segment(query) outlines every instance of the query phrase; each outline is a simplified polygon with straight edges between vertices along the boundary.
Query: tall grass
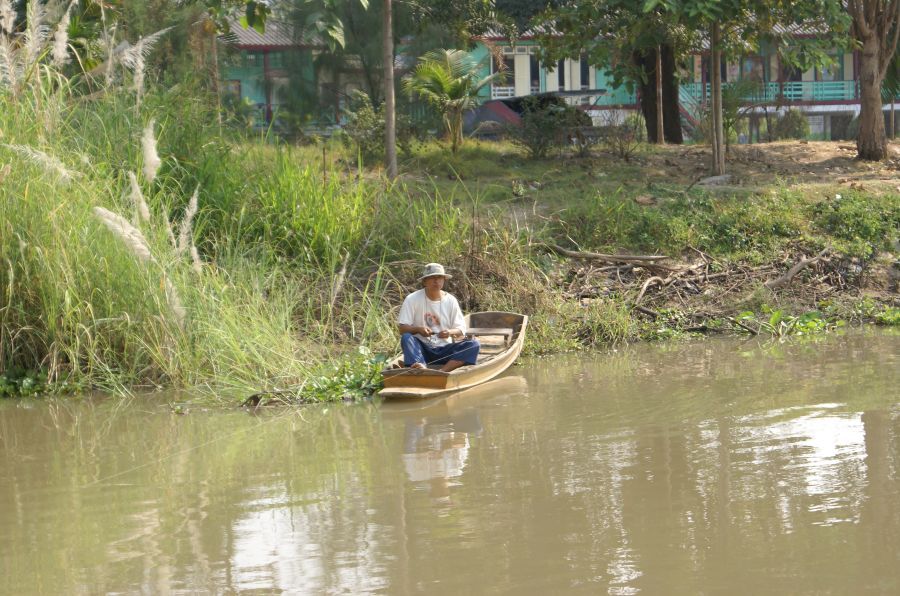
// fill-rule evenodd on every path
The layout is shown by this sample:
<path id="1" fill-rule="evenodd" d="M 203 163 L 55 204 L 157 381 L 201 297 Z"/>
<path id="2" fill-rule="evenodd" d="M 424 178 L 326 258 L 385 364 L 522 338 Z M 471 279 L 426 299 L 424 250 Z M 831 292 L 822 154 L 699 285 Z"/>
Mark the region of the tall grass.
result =
<path id="1" fill-rule="evenodd" d="M 472 217 L 455 199 L 428 188 L 424 199 L 411 201 L 411 189 L 330 169 L 324 173 L 299 150 L 286 147 L 238 144 L 220 134 L 191 92 L 151 91 L 144 95 L 140 112 L 130 91 L 110 89 L 101 97 L 85 101 L 64 78 L 55 83 L 0 94 L 0 166 L 8 164 L 0 191 L 0 371 L 17 368 L 46 371 L 50 383 L 115 390 L 144 386 L 205 387 L 210 395 L 299 386 L 327 370 L 336 354 L 363 344 L 378 350 L 392 350 L 396 341 L 392 311 L 423 261 L 443 260 L 454 264 L 471 247 Z"/>
<path id="2" fill-rule="evenodd" d="M 595 193 L 586 200 L 568 207 L 554 223 L 553 234 L 566 236 L 582 247 L 601 250 L 614 250 L 622 246 L 650 252 L 659 250 L 676 256 L 692 247 L 714 255 L 735 259 L 747 258 L 755 260 L 770 258 L 788 243 L 801 241 L 819 247 L 829 244 L 852 256 L 868 257 L 873 251 L 888 249 L 900 222 L 900 210 L 897 196 L 875 196 L 852 192 L 826 199 L 779 186 L 767 194 L 742 197 L 713 197 L 699 190 L 693 194 L 661 199 L 658 205 L 650 207 L 640 205 L 625 193 Z"/>

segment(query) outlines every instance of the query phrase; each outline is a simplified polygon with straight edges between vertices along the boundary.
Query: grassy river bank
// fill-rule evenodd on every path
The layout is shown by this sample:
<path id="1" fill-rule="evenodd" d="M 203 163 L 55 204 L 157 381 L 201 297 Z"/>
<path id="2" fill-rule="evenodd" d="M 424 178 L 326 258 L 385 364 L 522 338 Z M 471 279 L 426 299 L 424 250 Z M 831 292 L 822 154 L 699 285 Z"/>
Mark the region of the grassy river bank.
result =
<path id="1" fill-rule="evenodd" d="M 46 90 L 0 101 L 0 396 L 97 390 L 121 393 L 162 387 L 195 388 L 199 399 L 236 403 L 255 391 L 291 388 L 304 400 L 360 399 L 377 388 L 381 357 L 396 350 L 395 311 L 425 261 L 444 261 L 456 275 L 449 287 L 468 310 L 509 309 L 533 315 L 526 353 L 535 354 L 604 347 L 619 342 L 681 338 L 692 334 L 757 333 L 777 336 L 819 332 L 854 323 L 898 324 L 897 265 L 900 200 L 896 161 L 868 166 L 834 143 L 782 143 L 733 148 L 729 163 L 733 176 L 723 187 L 695 184 L 704 167 L 704 147 L 646 147 L 627 163 L 598 149 L 582 159 L 563 151 L 544 160 L 530 160 L 516 147 L 503 143 L 469 143 L 455 156 L 436 142 L 418 146 L 403 160 L 401 180 L 388 185 L 376 170 L 360 168 L 354 154 L 335 141 L 295 147 L 238 137 L 216 126 L 209 99 L 179 88 L 146 96 L 138 111 L 130 94 L 114 92 L 89 100 Z M 656 262 L 610 255 L 666 255 Z"/>

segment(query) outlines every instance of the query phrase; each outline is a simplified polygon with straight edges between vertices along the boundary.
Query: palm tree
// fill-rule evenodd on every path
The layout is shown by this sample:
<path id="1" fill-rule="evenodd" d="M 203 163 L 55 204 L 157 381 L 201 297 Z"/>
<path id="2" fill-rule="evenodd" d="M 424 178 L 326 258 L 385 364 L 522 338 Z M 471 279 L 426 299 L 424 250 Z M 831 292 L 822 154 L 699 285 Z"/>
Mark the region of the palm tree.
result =
<path id="1" fill-rule="evenodd" d="M 463 115 L 466 110 L 476 107 L 479 100 L 478 94 L 483 88 L 505 76 L 505 72 L 499 71 L 488 76 L 480 78 L 481 65 L 473 60 L 466 51 L 452 49 L 431 50 L 420 58 L 415 70 L 403 80 L 404 90 L 412 96 L 418 96 L 435 107 L 442 115 L 451 143 L 451 149 L 455 154 L 463 141 L 462 131 Z"/>

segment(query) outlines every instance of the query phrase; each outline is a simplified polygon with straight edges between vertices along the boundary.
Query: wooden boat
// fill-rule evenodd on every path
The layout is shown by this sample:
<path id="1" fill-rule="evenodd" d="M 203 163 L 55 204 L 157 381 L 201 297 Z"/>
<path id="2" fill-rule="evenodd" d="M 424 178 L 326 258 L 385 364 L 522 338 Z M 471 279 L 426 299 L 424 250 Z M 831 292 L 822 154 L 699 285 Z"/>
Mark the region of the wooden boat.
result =
<path id="1" fill-rule="evenodd" d="M 466 315 L 467 336 L 477 338 L 482 345 L 475 365 L 463 366 L 448 373 L 440 370 L 440 365 L 433 365 L 423 369 L 394 367 L 402 363 L 402 353 L 390 361 L 383 371 L 384 388 L 378 394 L 384 397 L 407 398 L 419 398 L 432 397 L 472 387 L 494 378 L 508 368 L 520 354 L 524 342 L 528 319 L 526 315 L 504 312 L 480 312 Z"/>
<path id="2" fill-rule="evenodd" d="M 388 417 L 409 417 L 416 419 L 426 416 L 450 416 L 459 414 L 470 408 L 478 406 L 482 401 L 487 400 L 505 399 L 512 396 L 519 396 L 527 393 L 528 389 L 527 380 L 523 377 L 515 374 L 498 377 L 475 386 L 455 392 L 421 399 L 395 399 L 385 400 L 381 405 L 381 413 Z"/>

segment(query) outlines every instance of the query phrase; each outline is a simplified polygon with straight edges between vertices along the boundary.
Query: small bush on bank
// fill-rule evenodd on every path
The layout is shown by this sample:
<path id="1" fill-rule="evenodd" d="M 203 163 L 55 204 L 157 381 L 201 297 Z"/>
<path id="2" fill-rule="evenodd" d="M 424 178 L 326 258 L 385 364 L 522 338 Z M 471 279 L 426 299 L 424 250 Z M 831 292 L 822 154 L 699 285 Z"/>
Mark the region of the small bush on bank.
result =
<path id="1" fill-rule="evenodd" d="M 602 124 L 601 145 L 608 152 L 624 160 L 628 161 L 638 153 L 646 140 L 646 126 L 643 116 L 639 113 L 630 115 L 622 119 L 614 112 L 610 111 L 605 113 Z"/>
<path id="2" fill-rule="evenodd" d="M 363 162 L 367 164 L 374 164 L 384 160 L 385 118 L 383 105 L 375 108 L 367 94 L 357 90 L 353 94 L 347 123 L 343 129 L 345 143 L 362 158 Z M 396 118 L 396 140 L 397 146 L 403 153 L 408 155 L 411 151 L 412 135 L 412 128 L 408 117 L 398 114 Z"/>
<path id="3" fill-rule="evenodd" d="M 841 249 L 854 256 L 867 257 L 875 250 L 889 248 L 890 242 L 897 239 L 897 235 L 900 230 L 900 202 L 896 195 L 880 196 L 864 195 L 853 192 L 838 194 L 831 199 L 814 205 L 811 209 L 814 224 L 825 232 L 846 243 Z"/>
<path id="4" fill-rule="evenodd" d="M 591 125 L 590 118 L 582 112 L 568 105 L 562 99 L 551 96 L 530 96 L 523 99 L 523 110 L 520 125 L 510 125 L 505 129 L 508 139 L 525 150 L 532 159 L 544 158 L 553 148 L 560 147 L 567 139 L 572 128 Z"/>
<path id="5" fill-rule="evenodd" d="M 800 111 L 796 109 L 789 109 L 784 115 L 780 117 L 773 127 L 773 136 L 776 140 L 791 139 L 806 139 L 810 134 L 810 129 L 808 121 L 805 115 Z"/>
<path id="6" fill-rule="evenodd" d="M 622 247 L 649 252 L 660 251 L 677 255 L 692 246 L 713 254 L 734 256 L 772 252 L 783 242 L 800 236 L 805 222 L 797 198 L 789 194 L 742 200 L 727 198 L 716 199 L 705 195 L 695 195 L 668 200 L 653 208 L 642 207 L 627 195 L 598 195 L 590 200 L 563 212 L 555 230 L 556 234 L 568 236 L 580 246 L 600 250 L 615 250 Z"/>

